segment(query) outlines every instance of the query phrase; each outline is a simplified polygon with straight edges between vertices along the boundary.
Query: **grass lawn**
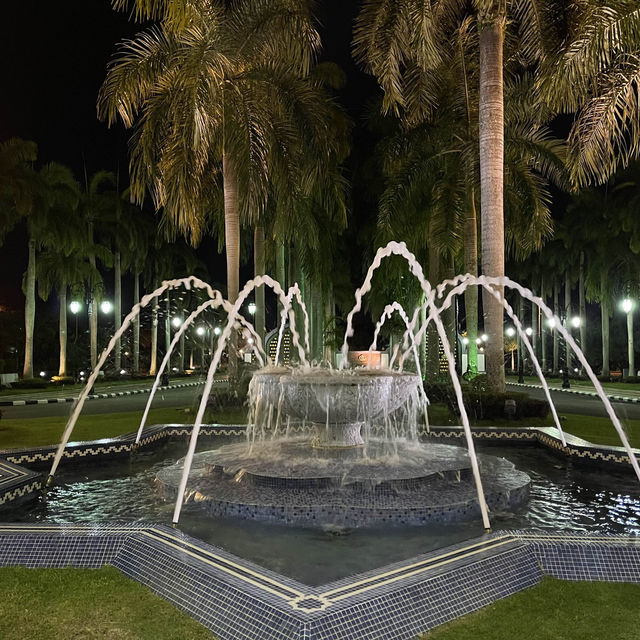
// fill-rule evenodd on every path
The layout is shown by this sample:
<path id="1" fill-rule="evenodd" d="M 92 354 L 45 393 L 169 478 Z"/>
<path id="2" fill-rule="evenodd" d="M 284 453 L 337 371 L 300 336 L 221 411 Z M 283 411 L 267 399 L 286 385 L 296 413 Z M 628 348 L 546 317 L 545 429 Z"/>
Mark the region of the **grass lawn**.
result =
<path id="1" fill-rule="evenodd" d="M 545 578 L 539 586 L 523 591 L 420 636 L 420 640 L 586 640 L 594 639 L 609 640 L 637 640 L 640 636 L 638 625 L 638 604 L 640 600 L 640 585 L 596 582 L 570 582 Z"/>
<path id="2" fill-rule="evenodd" d="M 566 432 L 594 443 L 604 445 L 623 446 L 612 423 L 608 418 L 564 413 L 559 413 L 562 428 Z M 528 418 L 518 421 L 502 419 L 480 420 L 472 422 L 472 426 L 530 427 L 544 427 L 555 426 L 550 412 L 547 418 Z M 429 408 L 429 417 L 431 425 L 447 425 L 460 424 L 460 417 L 453 417 L 445 405 L 435 404 Z M 622 420 L 623 426 L 632 446 L 640 448 L 640 420 Z"/>
<path id="3" fill-rule="evenodd" d="M 626 382 L 619 381 L 615 382 L 601 382 L 602 386 L 608 394 L 613 394 L 624 395 L 625 390 L 634 391 L 640 391 L 640 383 L 636 382 Z M 589 379 L 570 379 L 571 388 L 579 388 L 584 390 L 595 391 L 595 388 Z M 540 385 L 540 379 L 536 376 L 524 376 L 524 383 Z M 546 376 L 547 383 L 557 386 L 562 383 L 562 378 L 558 377 Z M 511 376 L 507 376 L 507 383 L 517 382 L 517 377 Z"/>
<path id="4" fill-rule="evenodd" d="M 4 640 L 90 640 L 97 639 L 126 640 L 214 640 L 214 636 L 205 628 L 169 603 L 154 594 L 147 588 L 125 577 L 114 567 L 105 567 L 98 570 L 84 569 L 30 569 L 15 567 L 0 569 L 0 637 Z"/>
<path id="5" fill-rule="evenodd" d="M 0 419 L 0 449 L 59 444 L 68 416 L 51 417 L 19 419 Z M 71 437 L 71 441 L 92 440 L 113 437 L 137 430 L 142 416 L 142 411 L 92 415 L 81 415 Z M 147 425 L 167 423 L 181 423 L 192 424 L 195 419 L 195 413 L 189 410 L 174 408 L 157 408 L 150 411 L 147 421 Z M 223 412 L 210 413 L 204 420 L 225 424 L 244 423 L 246 419 L 246 408 L 229 408 Z"/>

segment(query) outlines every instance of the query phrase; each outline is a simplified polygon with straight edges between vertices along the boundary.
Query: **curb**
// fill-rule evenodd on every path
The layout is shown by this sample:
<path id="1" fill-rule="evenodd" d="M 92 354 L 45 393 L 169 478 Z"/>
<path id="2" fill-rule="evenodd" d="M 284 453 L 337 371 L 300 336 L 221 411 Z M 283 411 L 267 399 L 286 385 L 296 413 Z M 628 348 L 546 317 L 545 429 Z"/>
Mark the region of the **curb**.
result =
<path id="1" fill-rule="evenodd" d="M 595 392 L 581 390 L 557 388 L 558 387 L 549 387 L 549 390 L 553 392 L 559 392 L 592 397 L 600 398 L 599 394 Z M 619 402 L 632 403 L 640 404 L 640 397 L 632 397 L 616 395 L 611 395 L 607 394 L 605 389 L 605 393 L 609 399 Z M 544 388 L 540 385 L 512 382 L 507 382 L 508 385 L 525 388 L 540 389 Z"/>
<path id="2" fill-rule="evenodd" d="M 33 405 L 56 404 L 75 402 L 79 396 L 73 397 L 36 399 L 28 400 L 0 401 L 0 407 L 5 406 L 22 406 Z M 151 393 L 151 387 L 147 388 L 116 392 L 91 394 L 87 396 L 86 400 L 95 399 L 102 399 L 125 396 L 147 393 Z M 194 382 L 164 386 L 159 386 L 157 391 L 199 386 L 205 383 L 204 379 L 203 381 Z M 226 380 L 214 380 L 214 383 L 226 382 Z"/>

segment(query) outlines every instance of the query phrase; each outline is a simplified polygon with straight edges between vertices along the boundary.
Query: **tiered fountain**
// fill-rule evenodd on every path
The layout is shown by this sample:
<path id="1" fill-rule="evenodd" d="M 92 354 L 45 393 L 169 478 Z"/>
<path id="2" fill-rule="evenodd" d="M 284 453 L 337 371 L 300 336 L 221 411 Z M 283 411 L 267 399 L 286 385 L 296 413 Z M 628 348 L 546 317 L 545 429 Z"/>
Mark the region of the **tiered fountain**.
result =
<path id="1" fill-rule="evenodd" d="M 354 527 L 384 524 L 417 524 L 451 522 L 477 517 L 479 510 L 468 452 L 460 447 L 435 443 L 421 444 L 418 440 L 418 420 L 424 406 L 419 375 L 381 369 L 326 370 L 315 368 L 290 369 L 269 367 L 255 373 L 250 386 L 251 417 L 247 442 L 232 444 L 195 455 L 186 493 L 187 502 L 198 503 L 212 514 L 273 521 L 297 526 Z M 526 500 L 530 479 L 506 460 L 486 455 L 479 456 L 483 476 L 485 498 L 490 509 L 513 509 Z M 180 461 L 159 473 L 156 481 L 166 499 L 175 499 L 184 462 Z"/>

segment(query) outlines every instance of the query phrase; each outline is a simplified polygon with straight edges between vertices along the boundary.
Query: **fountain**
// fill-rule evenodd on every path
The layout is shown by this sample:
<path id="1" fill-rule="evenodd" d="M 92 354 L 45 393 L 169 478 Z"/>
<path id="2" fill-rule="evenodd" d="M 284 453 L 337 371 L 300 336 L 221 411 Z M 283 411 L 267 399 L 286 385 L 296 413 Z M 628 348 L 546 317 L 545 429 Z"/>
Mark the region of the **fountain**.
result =
<path id="1" fill-rule="evenodd" d="M 480 511 L 474 487 L 470 454 L 461 447 L 436 443 L 422 444 L 418 438 L 418 416 L 424 412 L 421 376 L 412 373 L 366 368 L 335 370 L 312 367 L 294 368 L 268 367 L 255 373 L 250 384 L 250 418 L 247 433 L 247 442 L 230 444 L 195 455 L 185 493 L 186 502 L 197 504 L 211 514 L 262 520 L 297 526 L 317 526 L 333 530 L 382 525 L 414 525 L 456 522 L 476 517 Z M 479 462 L 485 479 L 484 496 L 491 510 L 513 510 L 527 499 L 530 478 L 504 459 L 482 454 Z M 183 460 L 157 473 L 156 484 L 166 500 L 176 499 L 184 464 Z"/>
<path id="2" fill-rule="evenodd" d="M 355 304 L 348 317 L 339 370 L 315 368 L 307 361 L 309 321 L 296 284 L 286 294 L 277 282 L 263 275 L 247 283 L 233 305 L 196 277 L 167 282 L 143 299 L 127 317 L 90 378 L 70 418 L 50 472 L 51 481 L 88 392 L 117 337 L 121 335 L 141 308 L 168 288 L 182 286 L 203 288 L 211 299 L 188 317 L 181 332 L 208 306 L 222 306 L 228 314 L 228 322 L 221 335 L 208 373 L 185 459 L 157 474 L 157 484 L 167 499 L 176 498 L 173 522 L 177 524 L 183 502 L 198 503 L 214 515 L 228 515 L 290 524 L 355 527 L 384 524 L 449 523 L 481 515 L 485 529 L 490 529 L 488 510 L 514 509 L 526 500 L 530 478 L 504 459 L 476 454 L 453 357 L 440 315 L 468 286 L 481 286 L 498 299 L 513 320 L 540 376 L 541 371 L 525 332 L 501 292 L 502 287 L 512 288 L 541 308 L 547 319 L 553 316 L 542 300 L 510 280 L 465 275 L 431 288 L 414 256 L 400 243 L 391 242 L 377 253 L 362 286 L 355 293 Z M 278 349 L 287 317 L 299 360 L 298 368 L 284 368 L 270 365 L 254 374 L 250 391 L 251 408 L 246 443 L 228 444 L 213 451 L 194 454 L 213 379 L 226 343 L 235 327 L 251 331 L 239 309 L 255 286 L 270 286 L 283 304 Z M 397 302 L 387 306 L 376 328 L 372 350 L 382 321 L 392 313 L 398 311 L 407 328 L 398 370 L 346 369 L 348 341 L 353 332 L 353 316 L 361 309 L 363 296 L 370 290 L 373 273 L 390 254 L 404 257 L 423 290 L 427 321 L 417 328 L 418 310 L 410 318 Z M 428 431 L 427 406 L 419 370 L 416 345 L 431 322 L 435 326 L 446 354 L 467 448 L 420 442 L 418 436 L 421 415 Z M 598 381 L 569 334 L 560 326 L 559 331 L 584 365 L 608 411 L 639 479 L 640 469 L 620 423 Z M 292 304 L 294 298 L 301 304 L 305 319 L 304 346 L 296 330 Z M 401 371 L 408 353 L 414 352 L 417 374 Z M 564 447 L 567 443 L 551 402 L 554 419 Z M 149 405 L 168 357 L 167 353 L 149 399 Z M 147 412 L 137 433 L 139 442 Z M 541 375 L 543 387 L 550 400 L 547 384 Z"/>

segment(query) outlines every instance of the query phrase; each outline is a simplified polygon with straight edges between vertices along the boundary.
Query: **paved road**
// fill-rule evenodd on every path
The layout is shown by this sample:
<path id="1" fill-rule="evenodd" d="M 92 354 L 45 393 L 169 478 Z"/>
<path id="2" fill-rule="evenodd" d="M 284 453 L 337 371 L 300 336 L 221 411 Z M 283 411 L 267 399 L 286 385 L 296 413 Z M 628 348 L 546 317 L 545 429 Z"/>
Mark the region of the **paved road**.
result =
<path id="1" fill-rule="evenodd" d="M 83 414 L 100 414 L 133 411 L 143 411 L 149 397 L 147 393 L 104 399 L 93 399 L 86 401 L 83 410 Z M 61 404 L 49 404 L 6 407 L 2 407 L 3 418 L 28 418 L 52 416 L 66 416 L 70 414 L 73 404 L 68 402 Z M 192 406 L 197 396 L 202 393 L 202 385 L 192 387 L 166 390 L 157 392 L 154 398 L 153 407 L 163 408 Z"/>
<path id="2" fill-rule="evenodd" d="M 552 398 L 559 414 L 563 412 L 570 413 L 606 417 L 607 413 L 602 402 L 599 398 L 593 398 L 589 396 L 576 395 L 552 390 Z M 624 419 L 640 419 L 640 404 L 634 404 L 612 401 L 614 409 L 619 418 Z M 543 389 L 523 388 L 516 385 L 506 385 L 510 390 L 524 392 L 534 398 L 545 399 Z"/>

